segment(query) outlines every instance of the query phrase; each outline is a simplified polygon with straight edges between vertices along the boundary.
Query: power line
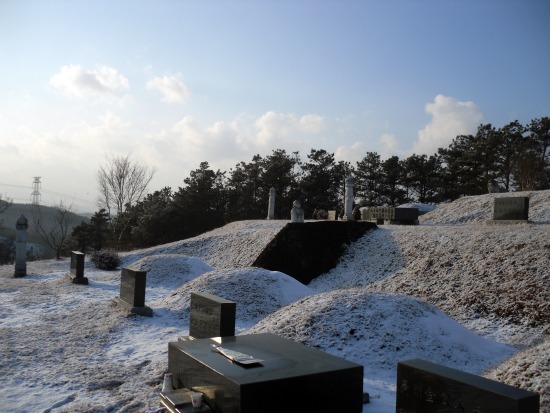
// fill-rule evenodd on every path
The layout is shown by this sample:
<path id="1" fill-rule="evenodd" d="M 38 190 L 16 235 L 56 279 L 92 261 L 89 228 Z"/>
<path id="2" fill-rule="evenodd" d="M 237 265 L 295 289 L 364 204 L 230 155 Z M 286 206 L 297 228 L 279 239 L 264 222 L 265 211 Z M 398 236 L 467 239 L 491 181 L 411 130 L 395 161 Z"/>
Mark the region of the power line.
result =
<path id="1" fill-rule="evenodd" d="M 95 202 L 77 197 L 73 195 L 70 195 L 47 189 L 40 187 L 40 189 L 41 193 L 45 193 L 48 194 L 62 197 L 87 203 L 91 205 L 96 205 L 96 202 Z M 0 186 L 12 187 L 33 190 L 33 186 L 28 186 L 9 184 L 4 183 L 0 183 Z M 29 195 L 29 200 L 31 199 Z M 21 198 L 16 198 L 19 199 L 23 199 Z"/>

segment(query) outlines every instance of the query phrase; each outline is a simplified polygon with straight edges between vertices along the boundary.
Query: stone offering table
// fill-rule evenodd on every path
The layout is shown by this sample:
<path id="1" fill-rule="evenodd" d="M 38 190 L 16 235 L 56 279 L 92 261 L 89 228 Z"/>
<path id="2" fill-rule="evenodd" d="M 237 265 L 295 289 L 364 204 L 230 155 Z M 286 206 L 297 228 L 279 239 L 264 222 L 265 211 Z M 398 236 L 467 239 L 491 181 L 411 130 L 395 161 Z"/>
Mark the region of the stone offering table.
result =
<path id="1" fill-rule="evenodd" d="M 169 342 L 168 369 L 173 375 L 175 388 L 190 388 L 203 393 L 206 401 L 215 412 L 228 413 L 280 413 L 309 412 L 322 413 L 335 412 L 358 413 L 362 411 L 363 403 L 363 366 L 331 355 L 273 334 L 255 334 L 251 335 Z M 234 363 L 215 351 L 212 345 L 217 345 L 261 359 L 261 363 L 246 366 Z"/>

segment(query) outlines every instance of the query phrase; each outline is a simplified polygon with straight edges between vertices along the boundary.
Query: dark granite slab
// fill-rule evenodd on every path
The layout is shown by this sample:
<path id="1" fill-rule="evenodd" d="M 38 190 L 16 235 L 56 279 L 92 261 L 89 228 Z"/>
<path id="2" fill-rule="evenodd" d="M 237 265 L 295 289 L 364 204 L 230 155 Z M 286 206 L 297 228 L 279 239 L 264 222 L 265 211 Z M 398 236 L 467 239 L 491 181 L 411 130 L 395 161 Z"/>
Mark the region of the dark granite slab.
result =
<path id="1" fill-rule="evenodd" d="M 173 342 L 169 344 L 169 364 L 168 369 L 173 375 L 175 388 L 190 388 L 203 392 L 206 400 L 215 412 L 264 413 L 280 413 L 309 412 L 322 413 L 335 412 L 358 413 L 362 411 L 363 404 L 363 366 L 337 357 L 272 334 L 256 334 L 250 335 Z M 260 364 L 245 366 L 232 362 L 219 353 L 213 351 L 212 344 L 250 355 L 263 360 Z"/>
<path id="2" fill-rule="evenodd" d="M 70 270 L 70 274 L 76 277 L 83 277 L 84 275 L 84 268 L 85 254 L 81 252 L 76 251 L 72 251 L 71 253 Z"/>
<path id="3" fill-rule="evenodd" d="M 529 197 L 499 197 L 494 199 L 494 206 L 493 219 L 497 221 L 500 220 L 520 220 L 527 221 L 529 213 Z"/>
<path id="4" fill-rule="evenodd" d="M 540 403 L 538 394 L 507 385 L 478 376 L 419 359 L 398 362 L 396 413 L 445 413 L 450 412 L 495 413 L 538 413 Z"/>
<path id="5" fill-rule="evenodd" d="M 120 299 L 128 303 L 134 307 L 145 307 L 146 274 L 146 271 L 134 271 L 124 267 L 121 272 Z"/>
<path id="6" fill-rule="evenodd" d="M 191 294 L 189 335 L 195 338 L 207 338 L 214 337 L 235 336 L 236 303 L 208 293 L 200 292 L 192 292 Z"/>

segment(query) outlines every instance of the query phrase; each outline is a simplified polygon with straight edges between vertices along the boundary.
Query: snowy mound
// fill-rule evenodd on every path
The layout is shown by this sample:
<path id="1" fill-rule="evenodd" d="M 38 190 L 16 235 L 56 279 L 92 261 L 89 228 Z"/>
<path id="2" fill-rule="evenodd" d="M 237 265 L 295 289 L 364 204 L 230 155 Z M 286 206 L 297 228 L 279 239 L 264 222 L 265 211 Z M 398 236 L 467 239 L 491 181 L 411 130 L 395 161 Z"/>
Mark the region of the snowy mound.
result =
<path id="1" fill-rule="evenodd" d="M 511 347 L 482 338 L 459 324 L 431 305 L 407 296 L 383 293 L 372 293 L 359 289 L 337 291 L 310 296 L 262 320 L 246 333 L 271 332 L 348 359 L 363 364 L 366 370 L 365 377 L 374 372 L 379 376 L 385 372 L 388 378 L 394 378 L 396 373 L 395 366 L 398 361 L 414 358 L 422 358 L 454 368 L 479 374 L 482 370 L 503 360 L 515 352 Z"/>
<path id="2" fill-rule="evenodd" d="M 249 267 L 273 238 L 289 221 L 283 220 L 237 221 L 196 237 L 133 252 L 126 254 L 125 262 L 132 262 L 146 255 L 171 254 L 187 255 L 199 258 L 215 268 L 234 268 Z"/>
<path id="3" fill-rule="evenodd" d="M 181 255 L 171 254 L 154 255 L 146 256 L 131 264 L 125 267 L 135 271 L 147 271 L 147 287 L 153 287 L 176 288 L 204 273 L 213 269 L 198 258 Z"/>
<path id="4" fill-rule="evenodd" d="M 348 247 L 335 268 L 311 281 L 308 285 L 317 292 L 329 291 L 342 288 L 365 286 L 384 279 L 402 269 L 407 265 L 398 245 L 394 240 L 394 233 L 381 226 L 377 230 L 369 232 Z"/>
<path id="5" fill-rule="evenodd" d="M 538 345 L 516 354 L 508 360 L 493 370 L 487 373 L 486 377 L 497 381 L 504 382 L 510 385 L 521 388 L 527 388 L 541 395 L 541 402 L 549 406 L 550 396 L 550 359 L 548 356 L 550 353 L 550 337 L 547 337 L 545 341 Z"/>
<path id="6" fill-rule="evenodd" d="M 246 269 L 218 270 L 206 273 L 183 285 L 171 295 L 160 302 L 160 304 L 174 310 L 185 313 L 184 318 L 188 319 L 191 292 L 205 292 L 219 296 L 236 303 L 236 318 L 238 323 L 246 326 L 250 326 L 272 313 L 312 293 L 310 289 L 284 273 L 257 268 L 244 268 Z"/>
<path id="7" fill-rule="evenodd" d="M 550 190 L 542 191 L 530 191 L 480 195 L 464 197 L 454 201 L 452 203 L 440 204 L 434 210 L 419 217 L 420 224 L 451 224 L 480 223 L 493 219 L 494 199 L 498 197 L 529 197 L 529 221 L 539 223 L 550 223 Z"/>

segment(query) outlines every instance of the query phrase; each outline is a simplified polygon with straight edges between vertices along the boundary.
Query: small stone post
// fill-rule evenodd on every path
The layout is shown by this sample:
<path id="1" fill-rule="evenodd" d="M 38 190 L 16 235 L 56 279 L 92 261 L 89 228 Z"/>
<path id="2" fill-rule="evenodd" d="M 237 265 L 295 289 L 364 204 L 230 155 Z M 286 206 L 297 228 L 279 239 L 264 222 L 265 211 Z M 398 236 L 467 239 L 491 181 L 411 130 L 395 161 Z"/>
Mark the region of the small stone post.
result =
<path id="1" fill-rule="evenodd" d="M 16 223 L 16 255 L 15 270 L 14 277 L 23 277 L 27 275 L 26 268 L 26 258 L 27 253 L 26 248 L 26 244 L 28 237 L 26 231 L 28 227 L 28 221 L 26 217 L 22 213 Z"/>
<path id="2" fill-rule="evenodd" d="M 343 220 L 349 221 L 354 220 L 353 215 L 353 204 L 354 198 L 353 189 L 354 181 L 352 176 L 349 176 L 345 182 L 345 206 Z"/>
<path id="3" fill-rule="evenodd" d="M 275 204 L 276 190 L 273 186 L 270 190 L 269 200 L 268 209 L 268 214 L 267 219 L 270 220 L 275 219 Z"/>

